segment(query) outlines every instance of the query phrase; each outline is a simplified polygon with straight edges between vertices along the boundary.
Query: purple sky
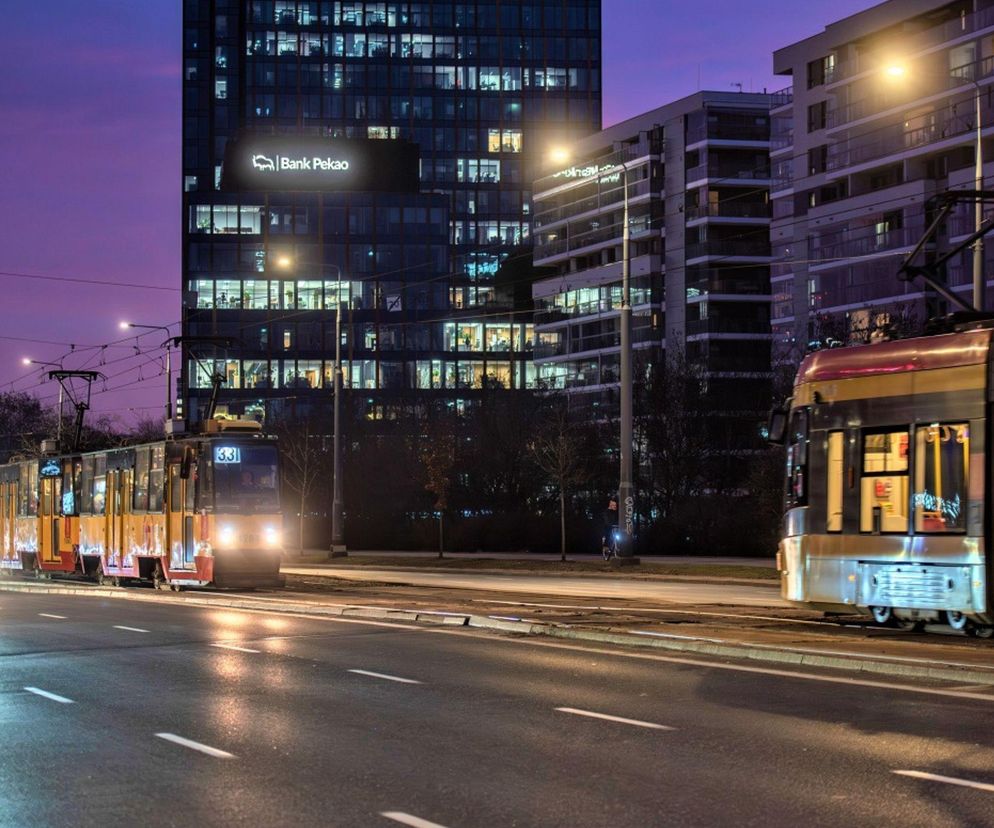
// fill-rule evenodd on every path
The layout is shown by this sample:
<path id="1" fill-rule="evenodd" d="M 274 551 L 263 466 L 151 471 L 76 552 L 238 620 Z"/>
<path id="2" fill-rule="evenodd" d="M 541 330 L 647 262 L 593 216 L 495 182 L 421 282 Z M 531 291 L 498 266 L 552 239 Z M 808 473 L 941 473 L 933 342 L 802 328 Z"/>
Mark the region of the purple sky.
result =
<path id="1" fill-rule="evenodd" d="M 96 368 L 108 376 L 106 393 L 99 384 L 92 408 L 131 421 L 137 416 L 158 415 L 164 391 L 156 356 L 136 354 L 134 337 L 122 343 L 118 323 L 123 319 L 160 326 L 179 321 L 180 80 L 181 8 L 180 0 L 4 0 L 5 47 L 0 53 L 0 159 L 5 175 L 0 194 L 0 272 L 129 282 L 167 289 L 126 289 L 1 276 L 5 311 L 0 336 L 0 387 L 32 391 L 53 400 L 55 391 L 39 384 L 40 374 L 21 365 L 23 356 L 52 362 L 65 356 L 71 342 L 79 348 L 118 341 L 111 348 L 84 350 L 65 359 L 64 366 Z M 728 91 L 741 82 L 746 90 L 778 89 L 788 84 L 771 74 L 771 50 L 819 32 L 828 22 L 873 5 L 872 0 L 750 0 L 678 0 L 604 0 L 604 108 L 605 126 L 703 88 Z M 162 342 L 162 334 L 150 334 L 140 340 L 143 351 Z"/>

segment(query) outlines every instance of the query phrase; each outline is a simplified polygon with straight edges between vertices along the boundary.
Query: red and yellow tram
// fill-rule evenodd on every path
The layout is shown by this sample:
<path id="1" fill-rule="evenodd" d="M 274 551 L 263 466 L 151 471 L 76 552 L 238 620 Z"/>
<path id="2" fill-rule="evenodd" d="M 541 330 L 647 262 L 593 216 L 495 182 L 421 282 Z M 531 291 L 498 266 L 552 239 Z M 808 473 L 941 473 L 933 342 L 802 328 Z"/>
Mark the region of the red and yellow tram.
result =
<path id="1" fill-rule="evenodd" d="M 280 586 L 285 582 L 280 573 L 282 520 L 279 501 L 279 458 L 275 440 L 264 435 L 257 423 L 212 421 L 204 434 L 129 447 L 74 455 L 49 456 L 0 466 L 0 575 L 30 571 L 39 577 L 78 575 L 116 584 L 128 580 L 150 581 L 159 587 L 210 586 L 229 588 Z"/>

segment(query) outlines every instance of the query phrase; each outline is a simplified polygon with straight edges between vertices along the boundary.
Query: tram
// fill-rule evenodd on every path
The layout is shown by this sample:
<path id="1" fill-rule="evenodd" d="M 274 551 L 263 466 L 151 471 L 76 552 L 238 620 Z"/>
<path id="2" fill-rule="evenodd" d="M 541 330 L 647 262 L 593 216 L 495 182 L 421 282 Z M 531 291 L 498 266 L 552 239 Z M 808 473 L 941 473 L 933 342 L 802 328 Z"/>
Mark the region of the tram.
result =
<path id="1" fill-rule="evenodd" d="M 783 597 L 795 605 L 832 613 L 864 613 L 880 624 L 910 627 L 936 622 L 986 638 L 994 634 L 991 575 L 994 456 L 988 451 L 994 411 L 992 321 L 955 324 L 946 334 L 815 352 L 802 361 L 788 405 L 770 416 L 770 441 L 786 445 L 786 485 L 783 529 L 777 557 Z"/>
<path id="2" fill-rule="evenodd" d="M 275 440 L 264 435 L 258 422 L 210 420 L 203 434 L 178 437 L 148 444 L 73 455 L 53 455 L 0 466 L 0 576 L 27 571 L 41 578 L 76 575 L 115 585 L 128 581 L 149 581 L 162 590 L 202 585 L 224 588 L 282 586 L 285 580 L 279 573 L 282 550 L 278 452 Z"/>

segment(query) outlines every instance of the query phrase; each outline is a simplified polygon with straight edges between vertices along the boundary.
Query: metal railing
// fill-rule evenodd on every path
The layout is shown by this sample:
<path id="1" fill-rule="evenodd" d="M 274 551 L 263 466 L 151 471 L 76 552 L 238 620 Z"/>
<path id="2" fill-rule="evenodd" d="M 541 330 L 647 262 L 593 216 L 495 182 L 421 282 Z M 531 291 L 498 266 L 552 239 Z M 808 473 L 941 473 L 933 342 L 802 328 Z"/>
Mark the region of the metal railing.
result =
<path id="1" fill-rule="evenodd" d="M 719 202 L 702 205 L 691 205 L 686 208 L 685 213 L 687 221 L 705 218 L 758 218 L 765 219 L 770 217 L 770 208 L 768 204 L 763 202 L 755 203 L 732 201 Z"/>

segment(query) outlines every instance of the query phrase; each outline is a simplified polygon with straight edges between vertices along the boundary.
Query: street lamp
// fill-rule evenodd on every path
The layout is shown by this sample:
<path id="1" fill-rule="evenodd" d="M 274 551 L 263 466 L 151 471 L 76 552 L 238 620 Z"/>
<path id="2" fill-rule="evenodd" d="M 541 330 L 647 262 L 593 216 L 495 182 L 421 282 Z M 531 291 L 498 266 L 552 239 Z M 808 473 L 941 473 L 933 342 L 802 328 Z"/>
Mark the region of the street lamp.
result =
<path id="1" fill-rule="evenodd" d="M 60 382 L 58 405 L 58 411 L 57 434 L 56 441 L 60 452 L 62 448 L 63 413 L 64 401 L 64 388 Z M 63 366 L 59 363 L 38 360 L 24 356 L 21 363 L 27 366 L 33 365 L 46 366 L 61 370 Z"/>
<path id="2" fill-rule="evenodd" d="M 933 77 L 942 77 L 947 81 L 954 77 L 958 80 L 968 80 L 975 88 L 975 112 L 976 124 L 975 147 L 975 189 L 977 193 L 974 208 L 974 231 L 980 234 L 983 224 L 983 205 L 979 194 L 983 189 L 983 164 L 981 86 L 975 78 L 957 75 L 945 75 L 939 76 L 929 73 Z M 985 286 L 983 254 L 983 236 L 979 234 L 973 244 L 973 305 L 975 310 L 982 311 L 985 303 Z M 902 80 L 910 74 L 908 67 L 901 63 L 893 63 L 884 68 L 884 75 L 892 81 Z"/>
<path id="3" fill-rule="evenodd" d="M 634 559 L 633 552 L 634 519 L 635 509 L 633 479 L 633 364 L 632 313 L 630 269 L 629 173 L 629 166 L 622 158 L 618 163 L 622 169 L 623 208 L 622 249 L 622 303 L 619 309 L 620 344 L 620 384 L 619 391 L 620 413 L 620 425 L 618 509 L 618 526 L 623 538 L 619 551 L 619 558 Z M 550 159 L 560 164 L 567 163 L 571 154 L 564 148 L 556 147 L 550 153 Z"/>
<path id="4" fill-rule="evenodd" d="M 135 329 L 158 330 L 166 332 L 167 338 L 164 344 L 166 351 L 165 369 L 166 375 L 166 387 L 165 422 L 172 420 L 172 390 L 171 353 L 171 341 L 169 337 L 170 330 L 168 326 L 162 326 L 142 324 L 123 321 L 118 325 L 122 330 Z"/>
<path id="5" fill-rule="evenodd" d="M 319 267 L 334 268 L 337 273 L 339 285 L 339 298 L 336 311 L 335 365 L 333 375 L 333 464 L 334 470 L 332 516 L 332 536 L 330 557 L 346 557 L 347 553 L 344 538 L 344 515 L 341 442 L 341 417 L 340 406 L 343 381 L 341 355 L 341 328 L 344 305 L 340 297 L 340 291 L 343 275 L 340 267 L 333 264 L 324 264 Z M 295 263 L 291 257 L 283 255 L 277 258 L 276 263 L 282 269 L 292 269 Z"/>

